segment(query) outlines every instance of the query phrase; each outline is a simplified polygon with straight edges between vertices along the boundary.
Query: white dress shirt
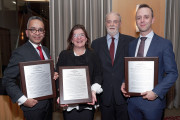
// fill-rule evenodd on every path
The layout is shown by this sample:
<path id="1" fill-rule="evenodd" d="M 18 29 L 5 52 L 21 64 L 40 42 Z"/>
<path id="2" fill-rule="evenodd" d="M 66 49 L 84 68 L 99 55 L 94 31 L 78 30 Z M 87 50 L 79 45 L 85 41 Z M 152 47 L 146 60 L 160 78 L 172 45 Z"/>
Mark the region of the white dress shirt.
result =
<path id="1" fill-rule="evenodd" d="M 114 59 L 115 61 L 115 57 L 118 43 L 119 39 L 119 31 L 114 37 L 113 35 L 114 39 L 114 46 L 115 44 L 114 49 Z M 112 38 L 108 33 L 106 37 L 107 41 L 108 49 L 110 49 L 110 47 L 112 40 Z"/>
<path id="2" fill-rule="evenodd" d="M 146 56 L 151 42 L 154 35 L 154 33 L 152 30 L 148 35 L 144 36 L 142 36 L 140 35 L 136 48 L 135 56 L 136 58 L 137 54 L 141 40 L 140 38 L 143 37 L 147 37 L 146 41 L 145 39 L 144 52 L 144 58 Z"/>

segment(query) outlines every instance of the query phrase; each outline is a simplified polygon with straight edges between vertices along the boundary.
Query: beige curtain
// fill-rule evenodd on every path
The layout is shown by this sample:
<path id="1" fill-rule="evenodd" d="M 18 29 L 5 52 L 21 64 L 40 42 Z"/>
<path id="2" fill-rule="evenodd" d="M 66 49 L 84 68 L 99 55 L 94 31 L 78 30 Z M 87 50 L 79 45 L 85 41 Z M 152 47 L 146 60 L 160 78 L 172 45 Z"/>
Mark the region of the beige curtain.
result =
<path id="1" fill-rule="evenodd" d="M 166 0 L 166 14 L 165 31 L 165 38 L 166 38 L 172 41 L 173 46 L 174 50 L 175 56 L 176 61 L 179 73 L 180 76 L 180 52 L 179 54 L 180 48 L 180 0 Z M 178 108 L 180 105 L 180 77 L 179 77 L 176 82 L 174 86 L 172 87 L 167 96 L 168 109 L 169 108 L 174 108 L 172 107 Z"/>
<path id="2" fill-rule="evenodd" d="M 89 36 L 91 40 L 95 40 L 94 39 L 102 36 L 105 35 L 105 26 L 104 22 L 105 20 L 105 16 L 111 9 L 111 4 L 112 4 L 111 0 L 50 0 L 50 49 L 51 55 L 55 62 L 56 63 L 59 53 L 67 47 L 67 38 L 69 34 L 72 27 L 76 24 L 82 24 L 85 26 Z"/>

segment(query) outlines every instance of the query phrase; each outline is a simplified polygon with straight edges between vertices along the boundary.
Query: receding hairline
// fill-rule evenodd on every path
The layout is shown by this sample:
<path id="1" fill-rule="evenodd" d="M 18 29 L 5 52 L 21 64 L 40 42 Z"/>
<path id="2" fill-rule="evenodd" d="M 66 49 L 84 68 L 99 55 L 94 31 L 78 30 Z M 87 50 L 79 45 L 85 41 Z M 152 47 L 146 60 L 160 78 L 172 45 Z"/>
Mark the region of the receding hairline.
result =
<path id="1" fill-rule="evenodd" d="M 115 12 L 110 12 L 106 14 L 105 20 L 107 20 L 107 17 L 110 15 L 116 15 L 119 19 L 120 23 L 121 21 L 121 17 L 119 13 Z"/>
<path id="2" fill-rule="evenodd" d="M 29 25 L 32 20 L 38 20 L 42 22 L 44 26 L 44 24 L 43 19 L 41 17 L 37 16 L 32 16 L 28 19 L 27 26 L 27 30 L 29 26 Z"/>

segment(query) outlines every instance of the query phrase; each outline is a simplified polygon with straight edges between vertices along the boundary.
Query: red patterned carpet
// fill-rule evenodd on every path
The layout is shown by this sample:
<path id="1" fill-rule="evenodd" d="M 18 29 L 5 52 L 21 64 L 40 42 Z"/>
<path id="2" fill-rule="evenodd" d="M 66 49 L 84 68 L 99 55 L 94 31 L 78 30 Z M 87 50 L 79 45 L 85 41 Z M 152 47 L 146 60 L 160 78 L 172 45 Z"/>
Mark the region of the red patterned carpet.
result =
<path id="1" fill-rule="evenodd" d="M 162 120 L 180 120 L 180 116 L 171 116 L 170 117 L 166 117 Z"/>

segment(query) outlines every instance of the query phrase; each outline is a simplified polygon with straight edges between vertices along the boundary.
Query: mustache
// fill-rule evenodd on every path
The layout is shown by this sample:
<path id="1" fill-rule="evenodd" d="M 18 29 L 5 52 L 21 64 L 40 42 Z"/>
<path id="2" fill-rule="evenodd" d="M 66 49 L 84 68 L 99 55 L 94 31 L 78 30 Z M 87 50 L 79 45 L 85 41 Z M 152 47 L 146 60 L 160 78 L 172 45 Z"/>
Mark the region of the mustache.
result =
<path id="1" fill-rule="evenodd" d="M 116 27 L 107 27 L 110 29 L 116 29 Z"/>

